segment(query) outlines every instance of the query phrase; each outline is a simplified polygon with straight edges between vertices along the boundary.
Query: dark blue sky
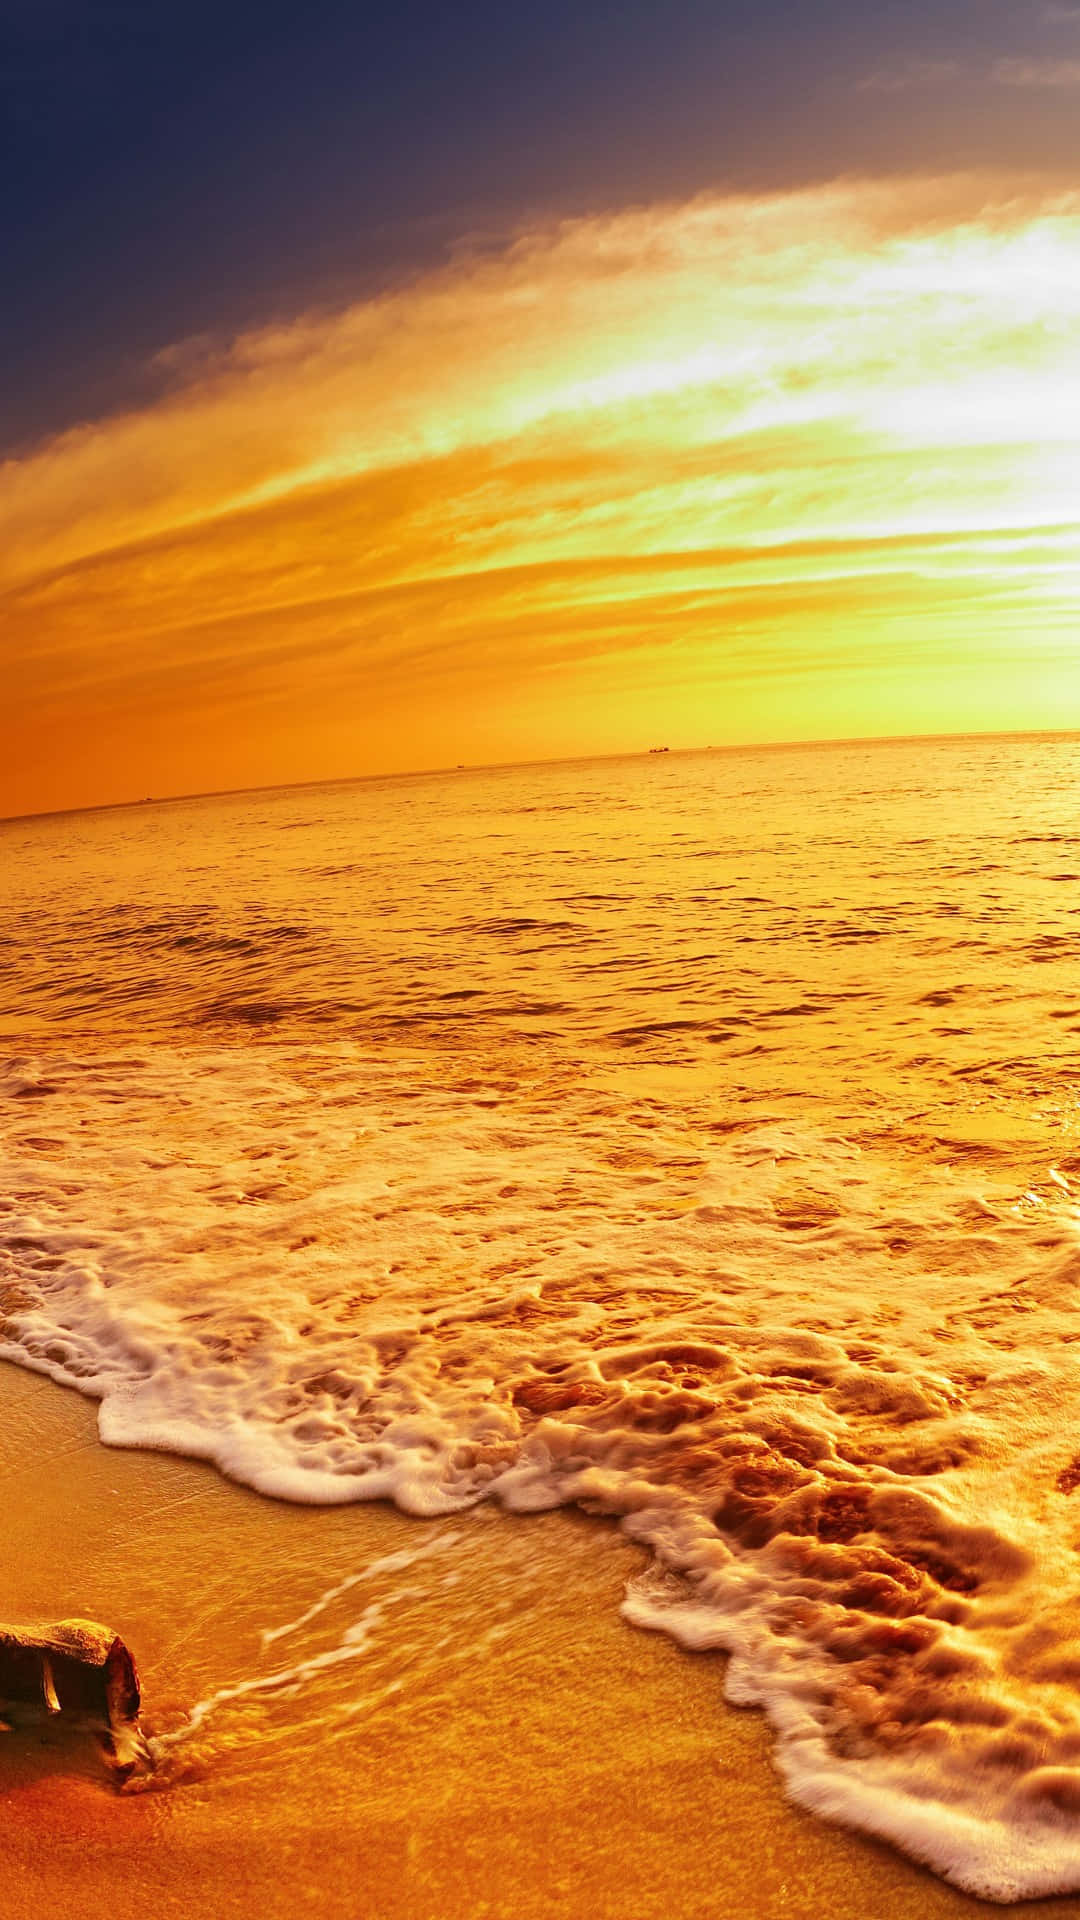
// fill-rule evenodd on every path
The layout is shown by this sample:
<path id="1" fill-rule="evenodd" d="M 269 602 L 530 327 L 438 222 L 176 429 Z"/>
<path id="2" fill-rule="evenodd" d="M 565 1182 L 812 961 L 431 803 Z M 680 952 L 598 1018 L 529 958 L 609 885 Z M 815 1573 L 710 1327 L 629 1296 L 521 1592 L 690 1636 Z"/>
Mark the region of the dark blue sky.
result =
<path id="1" fill-rule="evenodd" d="M 333 303 L 439 257 L 463 234 L 499 235 L 523 216 L 615 206 L 717 186 L 797 184 L 842 173 L 914 171 L 989 164 L 1070 174 L 1080 151 L 1080 5 L 918 0 L 713 0 L 558 0 L 545 8 L 499 0 L 401 0 L 387 8 L 325 0 L 246 7 L 229 0 L 0 0 L 1 210 L 5 288 L 0 316 L 0 440 L 9 449 L 147 394 L 168 377 L 149 363 L 163 347 L 194 334 L 220 335 L 311 304 Z"/>

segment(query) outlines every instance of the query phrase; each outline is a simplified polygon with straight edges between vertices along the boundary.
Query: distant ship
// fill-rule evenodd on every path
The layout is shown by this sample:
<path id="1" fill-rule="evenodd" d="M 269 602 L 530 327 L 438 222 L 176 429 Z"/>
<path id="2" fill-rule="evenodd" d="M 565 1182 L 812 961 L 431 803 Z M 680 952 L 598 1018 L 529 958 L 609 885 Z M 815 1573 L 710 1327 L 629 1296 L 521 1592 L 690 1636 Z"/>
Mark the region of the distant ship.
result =
<path id="1" fill-rule="evenodd" d="M 657 754 L 666 753 L 670 751 L 668 746 L 651 747 L 648 751 L 652 754 Z"/>

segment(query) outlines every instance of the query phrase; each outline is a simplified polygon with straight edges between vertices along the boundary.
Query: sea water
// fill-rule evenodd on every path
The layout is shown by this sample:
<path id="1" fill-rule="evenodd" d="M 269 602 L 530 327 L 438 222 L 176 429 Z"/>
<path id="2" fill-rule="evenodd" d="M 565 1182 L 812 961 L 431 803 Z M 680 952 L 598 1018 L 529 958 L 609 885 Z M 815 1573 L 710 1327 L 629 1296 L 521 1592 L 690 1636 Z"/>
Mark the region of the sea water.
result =
<path id="1" fill-rule="evenodd" d="M 829 1817 L 886 1836 L 966 1889 L 998 1900 L 1080 1887 L 1080 740 L 906 742 L 651 756 L 264 791 L 0 823 L 0 1353 L 99 1398 L 103 1441 L 193 1454 L 269 1495 L 322 1505 L 386 1497 L 414 1515 L 445 1515 L 489 1500 L 519 1512 L 572 1504 L 615 1519 L 652 1557 L 625 1599 L 631 1621 L 728 1654 L 728 1696 L 765 1707 L 789 1793 Z"/>

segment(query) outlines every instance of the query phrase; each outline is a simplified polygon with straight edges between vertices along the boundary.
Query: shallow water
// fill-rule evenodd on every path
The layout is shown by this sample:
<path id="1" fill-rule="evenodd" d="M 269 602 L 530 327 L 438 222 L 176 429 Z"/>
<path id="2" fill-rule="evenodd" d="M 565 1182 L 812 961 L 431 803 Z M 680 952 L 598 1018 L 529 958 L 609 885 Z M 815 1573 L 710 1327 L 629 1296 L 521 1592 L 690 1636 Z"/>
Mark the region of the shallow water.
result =
<path id="1" fill-rule="evenodd" d="M 643 758 L 287 790 L 0 824 L 0 1019 L 6 1167 L 0 1202 L 0 1352 L 100 1396 L 103 1439 L 202 1455 L 262 1491 L 319 1504 L 387 1496 L 409 1511 L 438 1515 L 490 1497 L 515 1510 L 571 1503 L 615 1516 L 656 1558 L 626 1597 L 630 1619 L 730 1653 L 728 1694 L 767 1707 L 790 1792 L 827 1815 L 887 1836 L 969 1890 L 1000 1899 L 1080 1886 L 1080 1527 L 1074 1296 L 1080 1277 L 1076 950 L 1080 939 L 1080 742 L 948 741 Z"/>

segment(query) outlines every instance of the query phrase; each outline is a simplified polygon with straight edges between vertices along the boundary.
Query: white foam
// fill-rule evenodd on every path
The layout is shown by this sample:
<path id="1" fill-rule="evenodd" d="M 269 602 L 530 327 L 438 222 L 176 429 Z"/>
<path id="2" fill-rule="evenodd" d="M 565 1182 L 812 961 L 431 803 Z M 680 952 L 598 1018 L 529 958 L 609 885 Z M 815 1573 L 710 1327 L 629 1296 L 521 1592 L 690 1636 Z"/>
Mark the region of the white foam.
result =
<path id="1" fill-rule="evenodd" d="M 373 1580 L 405 1571 L 435 1555 L 450 1550 L 458 1544 L 461 1536 L 453 1532 L 445 1532 L 411 1550 L 401 1550 L 388 1555 L 377 1556 L 357 1572 L 327 1589 L 297 1617 L 274 1628 L 263 1630 L 259 1639 L 264 1650 L 278 1640 L 298 1633 L 318 1619 L 340 1599 L 360 1586 Z"/>
<path id="2" fill-rule="evenodd" d="M 917 1193 L 906 1168 L 837 1133 L 768 1121 L 710 1133 L 698 1113 L 628 1098 L 601 1077 L 498 1085 L 488 1105 L 429 1084 L 424 1063 L 383 1065 L 340 1042 L 320 1050 L 158 1049 L 150 1057 L 19 1060 L 4 1072 L 13 1150 L 0 1212 L 0 1353 L 99 1398 L 103 1441 L 191 1454 L 271 1496 L 327 1504 L 386 1497 L 411 1514 L 443 1514 L 490 1498 L 521 1512 L 574 1502 L 614 1517 L 655 1554 L 665 1580 L 628 1595 L 628 1618 L 729 1656 L 728 1695 L 766 1710 L 791 1795 L 828 1817 L 886 1836 L 969 1891 L 1000 1901 L 1080 1886 L 1072 1796 L 1080 1807 L 1080 1652 L 1069 1497 L 1059 1486 L 1076 1411 L 1071 1308 L 1080 1261 L 1072 1201 L 1049 1171 L 1036 1208 L 1016 1207 L 1017 1188 L 925 1162 Z M 222 1688 L 195 1709 L 192 1728 L 227 1702 L 296 1686 L 363 1653 L 381 1617 L 374 1602 L 332 1648 Z M 369 1576 L 361 1569 L 264 1637 L 266 1647 L 302 1631 Z"/>

